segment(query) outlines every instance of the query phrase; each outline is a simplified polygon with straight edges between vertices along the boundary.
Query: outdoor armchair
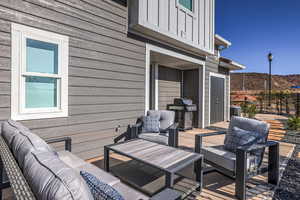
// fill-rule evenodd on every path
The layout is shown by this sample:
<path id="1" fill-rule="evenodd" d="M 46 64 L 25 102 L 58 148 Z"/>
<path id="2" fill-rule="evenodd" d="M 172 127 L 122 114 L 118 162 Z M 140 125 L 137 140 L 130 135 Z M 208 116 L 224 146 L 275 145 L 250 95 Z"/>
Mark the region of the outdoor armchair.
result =
<path id="1" fill-rule="evenodd" d="M 195 152 L 204 154 L 204 162 L 213 167 L 216 171 L 234 179 L 236 183 L 235 192 L 238 199 L 246 200 L 246 184 L 247 180 L 257 175 L 268 172 L 268 182 L 277 185 L 279 180 L 279 143 L 274 141 L 267 141 L 269 130 L 269 124 L 257 120 L 238 117 L 233 117 L 230 123 L 228 131 L 200 134 L 195 136 Z M 261 137 L 260 143 L 255 143 L 249 146 L 242 146 L 237 148 L 235 152 L 226 150 L 224 145 L 205 147 L 203 145 L 203 138 L 211 136 L 224 135 L 231 134 L 235 126 L 241 129 L 258 133 Z M 262 165 L 264 153 L 266 148 L 269 148 L 268 161 L 268 167 L 263 167 Z"/>
<path id="2" fill-rule="evenodd" d="M 130 139 L 139 138 L 162 144 L 163 144 L 174 147 L 178 147 L 178 130 L 177 125 L 175 122 L 175 113 L 174 111 L 162 110 L 150 110 L 147 112 L 147 116 L 156 116 L 159 118 L 160 126 L 160 131 L 159 133 L 147 132 L 143 132 L 143 124 L 142 117 L 138 118 L 136 124 L 131 126 L 130 129 Z"/>

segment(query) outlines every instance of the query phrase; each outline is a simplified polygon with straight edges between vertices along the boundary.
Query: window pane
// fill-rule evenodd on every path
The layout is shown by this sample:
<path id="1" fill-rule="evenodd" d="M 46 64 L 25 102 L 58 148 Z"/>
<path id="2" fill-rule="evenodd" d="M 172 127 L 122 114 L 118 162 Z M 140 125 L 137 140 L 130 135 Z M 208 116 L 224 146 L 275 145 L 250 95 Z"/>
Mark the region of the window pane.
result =
<path id="1" fill-rule="evenodd" d="M 41 77 L 26 77 L 26 85 L 25 94 L 26 92 L 25 107 L 28 108 L 42 108 L 57 107 L 57 79 L 53 78 Z"/>
<path id="2" fill-rule="evenodd" d="M 57 74 L 58 70 L 58 46 L 59 45 L 30 39 L 27 39 L 26 42 L 27 49 L 27 53 L 26 57 L 27 65 L 26 71 L 29 72 L 49 73 L 53 74 Z"/>
<path id="3" fill-rule="evenodd" d="M 193 0 L 179 0 L 179 3 L 186 8 L 191 11 L 193 11 Z"/>

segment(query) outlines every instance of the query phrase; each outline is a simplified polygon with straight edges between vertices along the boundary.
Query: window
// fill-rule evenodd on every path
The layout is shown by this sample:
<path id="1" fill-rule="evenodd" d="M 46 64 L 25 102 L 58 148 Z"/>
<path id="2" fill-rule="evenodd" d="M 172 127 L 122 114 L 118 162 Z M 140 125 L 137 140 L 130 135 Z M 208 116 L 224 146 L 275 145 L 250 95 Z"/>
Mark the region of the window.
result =
<path id="1" fill-rule="evenodd" d="M 193 0 L 178 0 L 178 3 L 183 7 L 192 12 L 193 12 Z"/>
<path id="2" fill-rule="evenodd" d="M 17 120 L 36 119 L 62 117 L 68 117 L 68 37 L 45 31 L 17 24 L 12 24 L 12 77 L 11 110 L 12 119 Z"/>

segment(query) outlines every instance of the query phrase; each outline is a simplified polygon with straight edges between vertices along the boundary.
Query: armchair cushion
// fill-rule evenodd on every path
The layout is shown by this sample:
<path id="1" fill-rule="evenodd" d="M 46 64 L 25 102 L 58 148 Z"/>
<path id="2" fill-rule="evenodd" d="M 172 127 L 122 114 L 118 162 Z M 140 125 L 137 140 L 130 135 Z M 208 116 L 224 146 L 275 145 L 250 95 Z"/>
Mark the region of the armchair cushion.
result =
<path id="1" fill-rule="evenodd" d="M 204 156 L 205 160 L 209 161 L 230 171 L 235 172 L 236 168 L 236 154 L 232 152 L 226 150 L 223 145 L 219 146 L 203 147 L 201 150 L 201 152 Z M 247 167 L 248 171 L 251 171 L 257 168 L 259 160 L 258 160 L 256 156 L 248 156 L 247 159 Z"/>
<path id="2" fill-rule="evenodd" d="M 268 135 L 270 126 L 269 124 L 262 121 L 246 118 L 233 116 L 231 120 L 229 126 L 229 128 L 226 135 L 224 143 L 226 144 L 230 138 L 230 137 L 233 133 L 233 128 L 235 127 L 248 131 L 254 132 L 259 134 L 261 138 L 262 139 L 258 142 L 264 143 L 263 144 L 267 142 Z M 258 156 L 257 157 L 260 163 L 261 163 L 263 158 L 264 150 L 263 148 L 252 153 L 252 155 Z"/>
<path id="3" fill-rule="evenodd" d="M 224 147 L 225 149 L 234 153 L 236 153 L 236 149 L 239 147 L 250 147 L 253 145 L 260 143 L 262 143 L 263 140 L 260 134 L 256 132 L 248 131 L 241 129 L 237 127 L 233 127 L 232 131 L 230 135 L 227 135 L 227 139 L 225 142 Z"/>
<path id="4" fill-rule="evenodd" d="M 149 110 L 147 113 L 148 116 L 157 116 L 159 118 L 160 124 L 160 132 L 162 133 L 167 131 L 169 127 L 171 127 L 175 122 L 175 113 L 174 111 L 162 110 Z"/>
<path id="5" fill-rule="evenodd" d="M 138 135 L 139 138 L 153 142 L 155 142 L 161 144 L 168 145 L 168 134 L 166 133 L 143 133 Z"/>
<path id="6" fill-rule="evenodd" d="M 148 133 L 150 132 L 159 133 L 160 129 L 160 124 L 159 117 L 157 116 L 146 116 L 142 117 L 142 133 Z"/>

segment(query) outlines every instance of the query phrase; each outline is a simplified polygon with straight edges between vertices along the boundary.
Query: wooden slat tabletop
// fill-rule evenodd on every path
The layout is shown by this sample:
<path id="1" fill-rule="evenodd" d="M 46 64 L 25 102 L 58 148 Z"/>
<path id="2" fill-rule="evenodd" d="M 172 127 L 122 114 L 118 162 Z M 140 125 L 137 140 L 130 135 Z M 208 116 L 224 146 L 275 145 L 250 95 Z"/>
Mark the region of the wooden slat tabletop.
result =
<path id="1" fill-rule="evenodd" d="M 179 149 L 171 147 L 140 139 L 114 145 L 110 145 L 108 148 L 113 151 L 121 153 L 130 157 L 158 167 L 158 168 L 166 170 L 174 168 L 179 163 L 192 163 L 201 157 L 199 154 Z"/>

